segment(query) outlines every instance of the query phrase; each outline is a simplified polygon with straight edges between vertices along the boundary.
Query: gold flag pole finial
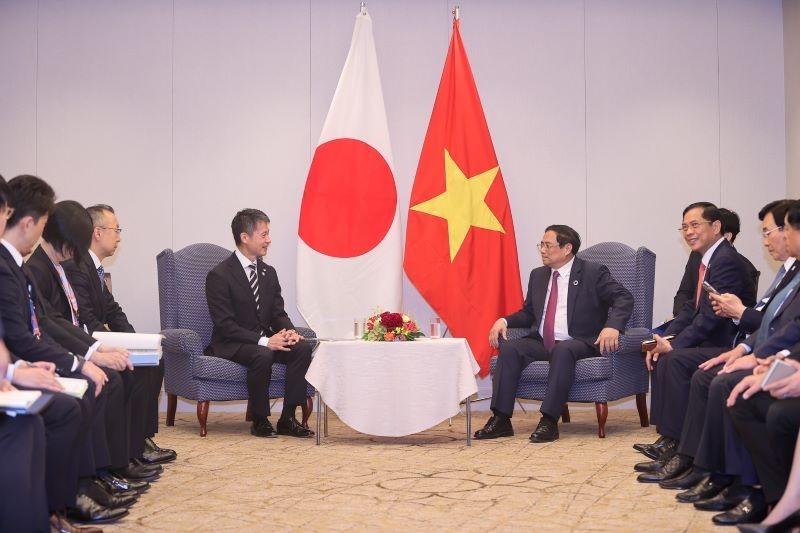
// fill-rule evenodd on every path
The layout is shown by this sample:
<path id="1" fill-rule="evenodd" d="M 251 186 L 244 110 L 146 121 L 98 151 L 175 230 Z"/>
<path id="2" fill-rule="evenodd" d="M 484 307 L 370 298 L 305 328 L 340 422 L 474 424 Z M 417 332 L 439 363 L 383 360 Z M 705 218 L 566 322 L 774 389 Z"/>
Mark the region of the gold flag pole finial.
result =
<path id="1" fill-rule="evenodd" d="M 362 1 L 360 4 L 360 13 L 363 15 L 367 15 L 366 2 Z"/>
<path id="2" fill-rule="evenodd" d="M 454 20 L 459 20 L 460 18 L 460 6 L 456 5 L 453 10 L 452 13 L 454 17 Z"/>

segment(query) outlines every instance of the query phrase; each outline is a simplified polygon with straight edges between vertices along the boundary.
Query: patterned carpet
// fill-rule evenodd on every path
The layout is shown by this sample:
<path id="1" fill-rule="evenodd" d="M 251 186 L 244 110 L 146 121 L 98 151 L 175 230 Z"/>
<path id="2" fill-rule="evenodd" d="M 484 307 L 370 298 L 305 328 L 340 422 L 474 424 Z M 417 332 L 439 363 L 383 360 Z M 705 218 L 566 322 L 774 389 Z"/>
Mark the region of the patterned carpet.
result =
<path id="1" fill-rule="evenodd" d="M 163 427 L 156 440 L 160 445 L 177 449 L 179 457 L 122 520 L 105 531 L 261 531 L 265 530 L 344 531 L 387 530 L 464 531 L 712 531 L 711 515 L 675 501 L 674 492 L 636 482 L 632 465 L 644 458 L 630 447 L 635 442 L 655 440 L 653 428 L 640 428 L 635 410 L 611 410 L 605 439 L 597 439 L 594 409 L 573 409 L 572 423 L 560 425 L 561 440 L 548 444 L 530 444 L 527 439 L 539 418 L 534 406 L 514 417 L 516 436 L 492 441 L 474 441 L 471 447 L 465 446 L 465 417 L 457 417 L 450 428 L 446 422 L 426 432 L 403 438 L 379 438 L 358 434 L 331 416 L 329 434 L 318 447 L 314 441 L 289 438 L 261 439 L 250 436 L 242 413 L 215 413 L 212 404 L 207 438 L 200 438 L 194 413 L 179 413 L 174 428 Z M 482 427 L 488 414 L 481 412 L 474 415 L 473 428 Z"/>

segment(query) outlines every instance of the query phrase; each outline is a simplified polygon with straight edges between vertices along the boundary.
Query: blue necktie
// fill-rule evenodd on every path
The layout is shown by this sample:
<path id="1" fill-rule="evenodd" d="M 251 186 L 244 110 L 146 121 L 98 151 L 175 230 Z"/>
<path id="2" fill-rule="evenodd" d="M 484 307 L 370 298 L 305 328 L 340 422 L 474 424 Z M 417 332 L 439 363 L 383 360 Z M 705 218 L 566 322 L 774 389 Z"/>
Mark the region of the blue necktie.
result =
<path id="1" fill-rule="evenodd" d="M 99 278 L 101 287 L 101 291 L 105 289 L 104 266 L 100 265 L 97 269 L 97 274 Z"/>
<path id="2" fill-rule="evenodd" d="M 759 301 L 758 305 L 754 308 L 760 312 L 764 307 L 766 303 L 772 295 L 773 292 L 782 280 L 787 272 L 785 267 L 783 264 L 774 278 L 772 283 Z"/>
<path id="3" fill-rule="evenodd" d="M 791 294 L 800 282 L 800 277 L 796 275 L 792 280 L 773 297 L 769 305 L 766 309 L 756 336 L 756 341 L 753 347 L 753 352 L 756 353 L 758 348 L 765 343 L 769 336 L 770 325 L 785 301 Z"/>

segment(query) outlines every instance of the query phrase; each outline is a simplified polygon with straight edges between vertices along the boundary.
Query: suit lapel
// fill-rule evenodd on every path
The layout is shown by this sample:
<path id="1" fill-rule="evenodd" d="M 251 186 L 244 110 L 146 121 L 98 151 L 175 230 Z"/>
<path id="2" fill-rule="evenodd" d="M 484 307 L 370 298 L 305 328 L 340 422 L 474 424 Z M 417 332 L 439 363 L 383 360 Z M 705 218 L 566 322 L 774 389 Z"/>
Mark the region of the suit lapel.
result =
<path id="1" fill-rule="evenodd" d="M 568 289 L 567 310 L 567 325 L 572 324 L 573 315 L 577 297 L 582 279 L 582 268 L 583 262 L 576 257 L 574 260 L 570 273 Z"/>
<path id="2" fill-rule="evenodd" d="M 533 309 L 536 314 L 537 319 L 535 324 L 533 326 L 534 329 L 538 330 L 541 322 L 543 319 L 545 311 L 544 306 L 552 270 L 549 268 L 542 268 L 537 270 L 533 282 Z"/>
<path id="3" fill-rule="evenodd" d="M 231 276 L 235 283 L 239 285 L 241 290 L 246 294 L 249 295 L 249 300 L 252 305 L 252 311 L 257 317 L 258 315 L 254 297 L 253 297 L 248 277 L 243 268 L 241 263 L 234 252 L 228 260 L 228 268 L 230 271 Z M 262 290 L 260 286 L 258 290 Z"/>

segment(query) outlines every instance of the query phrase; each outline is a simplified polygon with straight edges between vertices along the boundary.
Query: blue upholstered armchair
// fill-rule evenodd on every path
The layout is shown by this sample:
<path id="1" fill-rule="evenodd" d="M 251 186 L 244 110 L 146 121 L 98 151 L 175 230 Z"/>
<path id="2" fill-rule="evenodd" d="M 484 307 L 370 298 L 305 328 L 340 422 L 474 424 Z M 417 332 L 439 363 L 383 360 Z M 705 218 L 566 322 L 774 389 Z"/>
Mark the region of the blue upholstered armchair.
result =
<path id="1" fill-rule="evenodd" d="M 210 343 L 212 327 L 205 294 L 205 281 L 208 272 L 230 255 L 231 251 L 213 244 L 200 243 L 188 246 L 176 252 L 166 248 L 157 257 L 161 331 L 165 338 L 163 342 L 164 373 L 164 387 L 168 397 L 167 426 L 173 426 L 178 396 L 197 401 L 197 415 L 200 425 L 200 436 L 207 436 L 207 419 L 210 401 L 247 400 L 246 368 L 234 362 L 216 357 L 203 355 L 204 348 Z M 286 365 L 274 362 L 269 390 L 269 398 L 284 397 Z M 303 407 L 303 422 L 305 426 L 311 411 L 313 389 L 308 387 L 307 405 Z M 310 340 L 316 336 L 312 330 L 305 328 L 297 328 L 299 333 Z M 250 420 L 249 407 L 246 419 Z"/>
<path id="2" fill-rule="evenodd" d="M 635 395 L 637 407 L 642 428 L 649 425 L 646 403 L 649 382 L 649 378 L 641 351 L 641 342 L 652 337 L 650 330 L 652 325 L 655 267 L 655 253 L 644 247 L 635 250 L 622 243 L 606 242 L 597 244 L 579 252 L 578 256 L 586 260 L 606 265 L 614 278 L 625 286 L 635 298 L 634 309 L 625 330 L 620 336 L 620 347 L 617 351 L 607 355 L 579 360 L 576 365 L 575 380 L 568 397 L 569 402 L 595 402 L 598 424 L 598 437 L 605 438 L 605 425 L 608 413 L 607 403 Z M 542 401 L 545 395 L 549 365 L 548 361 L 535 361 L 523 370 L 516 394 L 518 398 Z M 519 338 L 529 335 L 530 329 L 515 328 L 508 330 L 508 339 Z M 565 404 L 562 416 L 563 422 L 570 422 L 569 408 Z M 493 376 L 495 370 L 496 358 L 492 358 L 490 369 Z"/>

